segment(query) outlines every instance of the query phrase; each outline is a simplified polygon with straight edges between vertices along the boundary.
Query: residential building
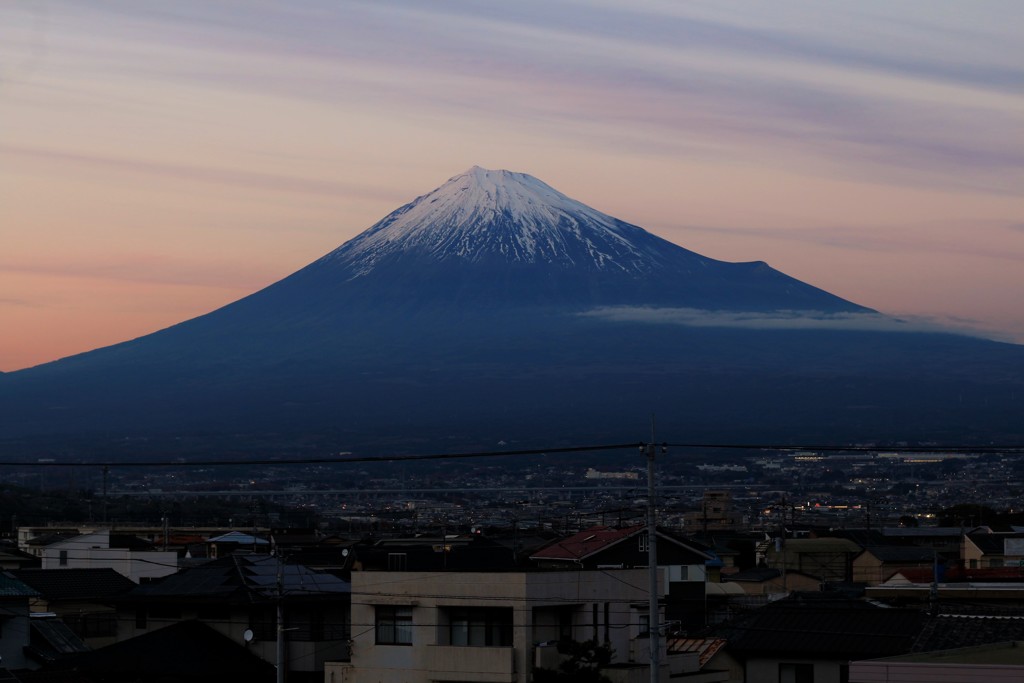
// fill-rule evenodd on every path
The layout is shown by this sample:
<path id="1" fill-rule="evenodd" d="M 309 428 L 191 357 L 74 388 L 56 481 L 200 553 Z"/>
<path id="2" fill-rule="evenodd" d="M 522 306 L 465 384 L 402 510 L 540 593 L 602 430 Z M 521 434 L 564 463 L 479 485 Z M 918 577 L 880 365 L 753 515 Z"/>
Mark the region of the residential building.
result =
<path id="1" fill-rule="evenodd" d="M 972 533 L 964 535 L 961 540 L 961 557 L 964 567 L 969 569 L 982 568 L 995 568 L 1024 566 L 1024 534 L 1018 533 L 997 533 L 982 531 L 977 531 Z"/>
<path id="2" fill-rule="evenodd" d="M 733 508 L 731 491 L 725 490 L 708 490 L 704 493 L 698 510 L 685 513 L 683 517 L 683 528 L 686 533 L 707 535 L 711 531 L 731 531 L 739 529 L 742 523 L 742 515 Z"/>
<path id="3" fill-rule="evenodd" d="M 931 548 L 912 546 L 874 546 L 866 549 L 854 557 L 852 564 L 852 582 L 868 585 L 878 585 L 885 582 L 900 570 L 912 568 L 929 568 L 939 562 L 938 551 Z"/>
<path id="4" fill-rule="evenodd" d="M 779 597 L 787 595 L 792 592 L 809 592 L 821 590 L 821 580 L 796 571 L 784 572 L 778 569 L 759 569 L 755 568 L 733 573 L 722 577 L 722 583 L 733 583 L 741 587 L 745 594 L 751 596 Z"/>
<path id="5" fill-rule="evenodd" d="M 707 564 L 717 559 L 705 546 L 659 528 L 656 539 L 657 561 L 660 571 L 664 573 L 662 599 L 665 605 L 666 621 L 690 629 L 704 627 L 707 622 L 705 611 L 707 592 Z M 551 543 L 531 553 L 530 560 L 540 568 L 561 569 L 640 568 L 648 566 L 648 530 L 644 524 L 622 528 L 597 526 Z"/>
<path id="6" fill-rule="evenodd" d="M 36 664 L 26 657 L 25 651 L 31 643 L 31 632 L 29 620 L 29 601 L 37 596 L 37 592 L 29 586 L 15 578 L 7 572 L 0 572 L 0 667 L 10 670 L 29 668 L 35 668 Z"/>
<path id="7" fill-rule="evenodd" d="M 114 601 L 136 587 L 135 583 L 110 568 L 73 568 L 60 570 L 28 569 L 15 571 L 10 573 L 39 593 L 30 600 L 31 612 L 57 615 L 88 647 L 97 648 L 112 644 L 117 640 L 117 612 Z"/>
<path id="8" fill-rule="evenodd" d="M 844 599 L 814 593 L 797 595 L 754 610 L 714 629 L 714 636 L 727 639 L 727 645 L 712 664 L 718 668 L 730 668 L 734 673 L 733 679 L 751 683 L 844 683 L 847 679 L 850 661 L 909 653 L 925 617 L 920 610 L 879 608 L 861 601 Z"/>
<path id="9" fill-rule="evenodd" d="M 111 568 L 136 583 L 140 583 L 172 574 L 178 570 L 178 557 L 174 551 L 155 551 L 153 545 L 132 535 L 113 534 L 108 528 L 58 541 L 44 547 L 41 553 L 43 569 L 99 568 L 104 567 Z"/>
<path id="10" fill-rule="evenodd" d="M 783 570 L 787 572 L 798 571 L 823 581 L 834 582 L 850 582 L 852 578 L 852 560 L 863 550 L 858 544 L 850 540 L 839 538 L 818 538 L 788 539 L 778 538 L 775 543 L 764 548 L 766 567 Z"/>
<path id="11" fill-rule="evenodd" d="M 354 683 L 426 683 L 430 681 L 471 681 L 491 683 L 528 683 L 536 667 L 555 668 L 560 660 L 559 641 L 593 641 L 609 645 L 614 653 L 611 665 L 603 672 L 615 681 L 649 680 L 647 571 L 638 569 L 576 570 L 572 571 L 438 572 L 360 571 L 352 572 L 352 660 L 326 664 L 326 681 Z M 662 679 L 666 681 L 674 664 L 662 656 Z M 697 659 L 680 658 L 696 668 Z"/>
<path id="12" fill-rule="evenodd" d="M 235 554 L 184 570 L 160 581 L 143 584 L 118 599 L 118 642 L 125 641 L 187 621 L 199 621 L 236 643 L 245 643 L 250 653 L 272 664 L 277 664 L 277 647 L 279 635 L 285 642 L 285 664 L 291 673 L 311 675 L 322 673 L 325 660 L 348 660 L 350 629 L 350 584 L 340 577 L 267 555 Z M 279 633 L 277 615 L 279 606 L 284 617 Z"/>
<path id="13" fill-rule="evenodd" d="M 934 683 L 938 681 L 954 681 L 958 683 L 1018 683 L 1024 679 L 1024 641 L 1010 641 L 995 644 L 911 654 L 877 659 L 851 662 L 849 670 L 849 683 L 888 683 L 896 681 L 903 683 Z"/>

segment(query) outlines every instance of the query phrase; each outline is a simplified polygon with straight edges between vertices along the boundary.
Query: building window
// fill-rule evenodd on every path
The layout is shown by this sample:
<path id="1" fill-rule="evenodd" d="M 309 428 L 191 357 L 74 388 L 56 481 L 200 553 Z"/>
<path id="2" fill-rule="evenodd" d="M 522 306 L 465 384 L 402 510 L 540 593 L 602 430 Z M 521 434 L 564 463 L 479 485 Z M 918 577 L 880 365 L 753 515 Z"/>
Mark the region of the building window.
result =
<path id="1" fill-rule="evenodd" d="M 59 550 L 59 566 L 68 566 L 68 550 Z"/>
<path id="2" fill-rule="evenodd" d="M 376 616 L 375 624 L 376 638 L 376 644 L 391 645 L 412 645 L 412 606 L 377 606 L 375 610 Z"/>
<path id="3" fill-rule="evenodd" d="M 648 536 L 647 531 L 643 533 L 639 534 L 638 538 L 639 548 L 639 552 L 648 552 Z"/>
<path id="4" fill-rule="evenodd" d="M 513 619 L 512 608 L 499 608 L 470 607 L 466 608 L 447 608 L 448 624 L 448 644 L 455 646 L 492 646 L 503 647 L 512 646 L 512 633 Z"/>
<path id="5" fill-rule="evenodd" d="M 779 663 L 779 683 L 814 683 L 814 668 L 812 663 Z"/>
<path id="6" fill-rule="evenodd" d="M 65 614 L 61 618 L 70 629 L 77 635 L 82 638 L 117 636 L 117 612 L 95 612 L 93 613 Z"/>
<path id="7" fill-rule="evenodd" d="M 408 559 L 406 553 L 388 553 L 388 570 L 393 571 L 406 571 L 408 567 Z"/>

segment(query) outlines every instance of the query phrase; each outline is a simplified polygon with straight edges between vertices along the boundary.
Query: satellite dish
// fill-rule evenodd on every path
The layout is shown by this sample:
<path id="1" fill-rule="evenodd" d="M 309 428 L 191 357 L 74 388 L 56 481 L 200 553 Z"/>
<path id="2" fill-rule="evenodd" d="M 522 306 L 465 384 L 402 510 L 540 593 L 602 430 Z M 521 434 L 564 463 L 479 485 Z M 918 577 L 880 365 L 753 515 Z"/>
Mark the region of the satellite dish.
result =
<path id="1" fill-rule="evenodd" d="M 250 643 L 254 638 L 254 633 L 252 629 L 246 629 L 243 633 L 243 639 L 246 643 Z"/>

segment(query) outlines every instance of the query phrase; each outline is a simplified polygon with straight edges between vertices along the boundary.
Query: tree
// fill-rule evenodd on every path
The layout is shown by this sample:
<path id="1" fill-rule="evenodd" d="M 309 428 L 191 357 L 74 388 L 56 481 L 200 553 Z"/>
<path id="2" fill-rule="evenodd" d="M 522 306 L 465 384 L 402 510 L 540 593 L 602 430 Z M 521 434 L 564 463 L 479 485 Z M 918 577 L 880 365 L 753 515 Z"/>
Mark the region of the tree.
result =
<path id="1" fill-rule="evenodd" d="M 939 512 L 939 526 L 950 527 L 963 525 L 972 526 L 990 525 L 999 513 L 984 504 L 959 504 L 943 510 Z"/>

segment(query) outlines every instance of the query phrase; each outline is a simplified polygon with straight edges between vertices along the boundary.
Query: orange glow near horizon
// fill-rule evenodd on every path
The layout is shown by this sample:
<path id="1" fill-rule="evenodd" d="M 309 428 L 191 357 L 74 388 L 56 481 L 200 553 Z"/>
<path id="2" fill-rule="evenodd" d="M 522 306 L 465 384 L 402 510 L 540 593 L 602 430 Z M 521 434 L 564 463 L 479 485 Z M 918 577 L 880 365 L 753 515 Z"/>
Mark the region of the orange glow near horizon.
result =
<path id="1" fill-rule="evenodd" d="M 584 10 L 569 3 L 527 0 L 513 8 L 468 3 L 428 9 L 414 4 L 376 5 L 233 7 L 196 1 L 91 4 L 15 0 L 0 7 L 0 370 L 8 372 L 140 336 L 215 309 L 286 276 L 364 230 L 391 211 L 473 165 L 531 173 L 573 198 L 707 256 L 728 261 L 762 260 L 792 276 L 884 313 L 927 319 L 1024 344 L 1024 319 L 1018 299 L 1024 285 L 1024 95 L 1020 88 L 1024 50 L 1015 29 L 1024 19 L 1024 8 L 996 3 L 933 12 L 925 2 L 830 6 L 810 18 L 798 2 L 672 5 L 646 1 L 627 7 L 601 0 Z"/>

